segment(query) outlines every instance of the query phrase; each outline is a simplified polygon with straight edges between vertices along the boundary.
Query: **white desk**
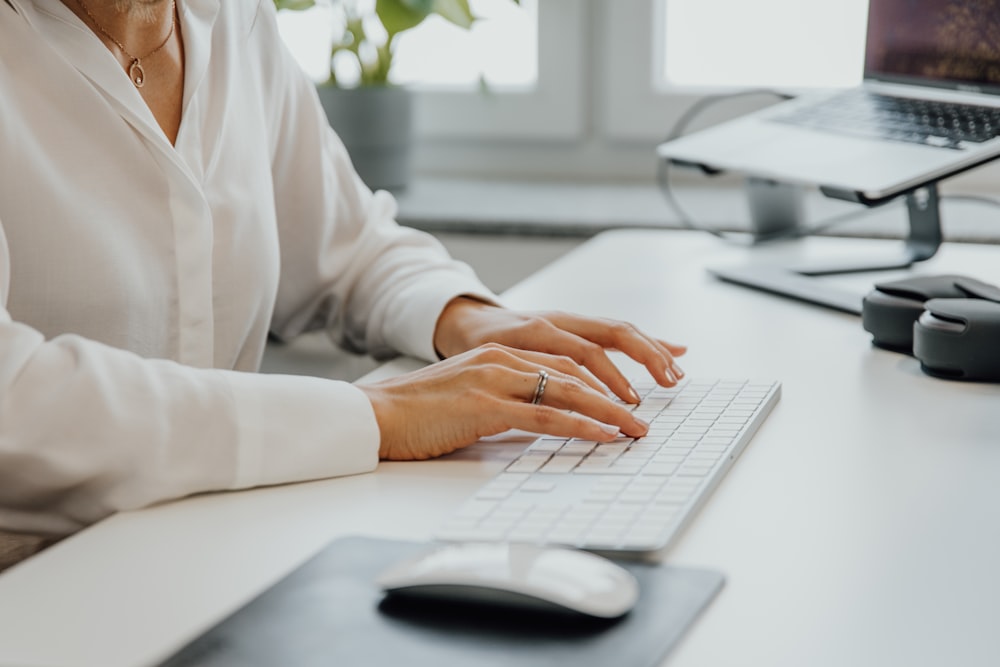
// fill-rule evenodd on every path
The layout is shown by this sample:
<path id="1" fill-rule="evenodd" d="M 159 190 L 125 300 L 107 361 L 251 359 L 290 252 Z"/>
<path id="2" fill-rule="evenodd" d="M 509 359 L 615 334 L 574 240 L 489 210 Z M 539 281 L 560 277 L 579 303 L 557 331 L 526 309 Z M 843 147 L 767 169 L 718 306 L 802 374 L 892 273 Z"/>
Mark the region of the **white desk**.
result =
<path id="1" fill-rule="evenodd" d="M 601 236 L 508 292 L 508 303 L 518 307 L 554 307 L 629 319 L 647 330 L 692 346 L 683 364 L 689 375 L 773 377 L 783 381 L 783 399 L 667 560 L 672 563 L 709 566 L 726 572 L 728 584 L 667 662 L 672 666 L 737 664 L 779 666 L 986 665 L 1000 660 L 1000 385 L 952 383 L 923 376 L 913 359 L 873 348 L 857 318 L 715 281 L 704 273 L 704 264 L 746 254 L 709 237 L 683 232 L 618 232 Z M 384 465 L 370 475 L 232 494 L 209 495 L 110 518 L 0 576 L 0 665 L 117 667 L 153 664 L 290 570 L 335 536 L 354 533 L 425 540 L 455 505 L 500 469 L 514 447 L 488 443 L 445 460 Z M 947 246 L 920 270 L 925 273 L 962 272 L 1000 283 L 1000 247 Z M 805 244 L 759 250 L 755 254 L 790 256 L 820 250 L 865 251 L 880 242 L 816 239 Z M 871 277 L 843 281 L 861 286 Z"/>

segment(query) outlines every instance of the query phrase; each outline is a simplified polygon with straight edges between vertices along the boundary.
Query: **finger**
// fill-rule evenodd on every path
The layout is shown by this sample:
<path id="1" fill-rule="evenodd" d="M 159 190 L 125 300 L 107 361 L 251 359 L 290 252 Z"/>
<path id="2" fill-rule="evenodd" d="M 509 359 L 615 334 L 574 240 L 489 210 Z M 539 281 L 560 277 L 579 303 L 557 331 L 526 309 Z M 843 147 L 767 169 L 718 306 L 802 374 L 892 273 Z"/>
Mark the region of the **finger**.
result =
<path id="1" fill-rule="evenodd" d="M 550 356 L 560 356 L 577 368 L 589 371 L 603 386 L 598 383 L 597 388 L 602 391 L 605 385 L 615 396 L 628 403 L 638 403 L 641 399 L 636 391 L 600 345 L 558 328 L 550 324 L 544 336 L 535 336 L 532 342 L 534 347 Z M 579 376 L 579 372 L 572 375 Z"/>
<path id="2" fill-rule="evenodd" d="M 674 362 L 671 353 L 654 340 L 642 334 L 629 325 L 622 323 L 611 323 L 621 331 L 617 334 L 608 331 L 608 322 L 599 320 L 585 320 L 571 316 L 565 316 L 551 326 L 558 332 L 559 344 L 565 353 L 590 370 L 620 397 L 628 402 L 638 403 L 640 398 L 626 378 L 608 356 L 605 349 L 617 349 L 643 364 L 655 380 L 663 386 L 674 386 L 684 374 Z"/>
<path id="3" fill-rule="evenodd" d="M 605 393 L 605 386 L 583 367 L 571 358 L 565 355 L 495 345 L 483 346 L 491 348 L 491 352 L 484 352 L 492 357 L 491 361 L 507 367 L 532 374 L 533 379 L 525 383 L 521 390 L 521 395 L 531 396 L 538 379 L 537 372 L 542 369 L 553 371 L 576 378 L 598 392 Z M 527 388 L 527 394 L 522 390 Z"/>
<path id="4" fill-rule="evenodd" d="M 669 343 L 662 343 L 637 329 L 634 325 L 619 321 L 585 317 L 562 313 L 546 315 L 554 325 L 604 348 L 619 350 L 644 366 L 658 383 L 665 386 L 674 386 L 684 373 L 674 359 L 673 349 L 684 347 Z"/>
<path id="5" fill-rule="evenodd" d="M 528 403 L 511 402 L 505 408 L 506 417 L 512 428 L 559 437 L 574 438 L 604 442 L 610 442 L 623 435 L 620 425 L 604 423 L 589 416 L 578 412 L 565 410 L 545 405 L 532 405 Z"/>
<path id="6" fill-rule="evenodd" d="M 648 431 L 648 424 L 632 415 L 631 411 L 611 400 L 602 385 L 582 371 L 576 363 L 565 357 L 530 351 L 517 350 L 494 345 L 483 350 L 482 354 L 488 357 L 494 369 L 491 383 L 495 395 L 504 396 L 516 403 L 555 408 L 577 412 L 601 423 L 615 425 L 622 432 L 634 437 L 640 437 Z M 557 367 L 565 368 L 567 372 L 560 371 Z"/>
<path id="7" fill-rule="evenodd" d="M 661 339 L 653 339 L 660 345 L 664 347 L 672 356 L 681 356 L 686 353 L 688 348 L 684 345 L 668 342 Z"/>
<path id="8" fill-rule="evenodd" d="M 485 414 L 490 425 L 480 437 L 513 428 L 564 437 L 571 437 L 607 442 L 620 436 L 623 432 L 637 438 L 648 432 L 648 425 L 634 417 L 630 411 L 614 402 L 599 384 L 596 390 L 582 378 L 556 370 L 550 366 L 541 368 L 533 359 L 559 359 L 550 355 L 508 349 L 498 345 L 489 345 L 477 350 L 477 356 L 488 363 L 476 363 L 472 366 L 481 374 L 474 383 L 491 398 Z M 544 370 L 548 376 L 539 405 L 531 402 L 539 382 L 539 370 Z M 579 368 L 571 361 L 571 369 Z"/>
<path id="9" fill-rule="evenodd" d="M 671 344 L 658 339 L 650 339 L 664 351 L 668 359 L 668 364 L 675 377 L 679 380 L 683 378 L 685 374 L 677 362 L 675 357 L 684 354 L 687 350 L 686 346 Z"/>
<path id="10" fill-rule="evenodd" d="M 607 442 L 623 437 L 640 437 L 646 434 L 650 428 L 644 422 L 639 425 L 635 425 L 636 419 L 630 416 L 621 424 L 615 422 L 620 420 L 604 422 L 585 413 L 544 405 L 533 405 L 527 402 L 509 401 L 503 407 L 503 418 L 508 427 L 565 438 L 578 438 L 582 440 L 595 440 L 601 442 Z"/>
<path id="11" fill-rule="evenodd" d="M 542 317 L 535 317 L 529 326 L 517 330 L 504 341 L 506 345 L 488 344 L 482 349 L 501 349 L 519 353 L 528 358 L 528 355 L 542 353 L 547 360 L 559 356 L 563 361 L 559 362 L 564 369 L 568 359 L 575 368 L 571 374 L 583 378 L 585 371 L 589 371 L 598 380 L 622 400 L 631 403 L 638 403 L 641 398 L 618 368 L 609 358 L 600 345 L 564 330 Z M 587 380 L 589 385 L 598 387 L 595 382 Z"/>
<path id="12" fill-rule="evenodd" d="M 621 432 L 632 437 L 641 437 L 647 433 L 649 424 L 638 418 L 627 408 L 609 399 L 606 394 L 597 391 L 572 376 L 557 374 L 547 376 L 545 383 L 539 383 L 536 387 L 545 386 L 537 405 L 571 411 L 584 415 L 604 424 L 616 425 Z"/>

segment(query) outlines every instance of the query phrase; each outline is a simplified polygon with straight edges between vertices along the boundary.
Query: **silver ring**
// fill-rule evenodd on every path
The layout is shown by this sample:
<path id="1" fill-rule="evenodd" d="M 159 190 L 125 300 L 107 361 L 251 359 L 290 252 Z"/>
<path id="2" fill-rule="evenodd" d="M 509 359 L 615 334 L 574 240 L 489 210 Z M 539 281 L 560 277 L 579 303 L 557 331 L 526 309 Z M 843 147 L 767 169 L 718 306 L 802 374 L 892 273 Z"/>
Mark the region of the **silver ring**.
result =
<path id="1" fill-rule="evenodd" d="M 546 370 L 539 370 L 538 373 L 539 378 L 531 400 L 531 404 L 536 405 L 540 404 L 544 395 L 549 375 Z"/>

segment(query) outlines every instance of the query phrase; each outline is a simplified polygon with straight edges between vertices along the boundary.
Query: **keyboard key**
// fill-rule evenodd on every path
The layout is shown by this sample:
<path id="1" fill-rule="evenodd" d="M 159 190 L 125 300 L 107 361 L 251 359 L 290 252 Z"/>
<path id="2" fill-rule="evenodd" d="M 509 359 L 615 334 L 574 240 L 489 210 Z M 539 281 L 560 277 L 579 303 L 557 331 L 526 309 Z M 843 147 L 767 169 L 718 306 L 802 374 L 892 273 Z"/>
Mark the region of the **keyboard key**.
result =
<path id="1" fill-rule="evenodd" d="M 528 473 L 536 471 L 544 465 L 549 459 L 550 455 L 546 453 L 537 454 L 533 452 L 528 452 L 508 465 L 507 472 L 517 472 Z"/>
<path id="2" fill-rule="evenodd" d="M 593 450 L 597 443 L 585 441 L 574 441 L 569 442 L 559 450 L 558 454 L 563 455 L 585 456 Z"/>
<path id="3" fill-rule="evenodd" d="M 459 518 L 472 519 L 481 519 L 496 509 L 498 505 L 496 502 L 474 500 L 464 504 L 454 515 Z"/>
<path id="4" fill-rule="evenodd" d="M 576 474 L 587 475 L 615 475 L 617 476 L 628 475 L 629 473 L 623 471 L 612 467 L 610 465 L 601 467 L 589 466 L 588 467 L 585 462 L 572 471 Z"/>
<path id="5" fill-rule="evenodd" d="M 678 470 L 676 474 L 683 477 L 705 477 L 714 467 L 710 465 L 701 465 L 685 463 Z"/>
<path id="6" fill-rule="evenodd" d="M 645 505 L 652 501 L 656 496 L 656 490 L 645 491 L 631 490 L 623 493 L 619 496 L 619 502 L 633 504 L 638 504 Z"/>
<path id="7" fill-rule="evenodd" d="M 554 482 L 545 480 L 533 479 L 521 485 L 520 490 L 529 493 L 546 493 L 555 489 L 556 485 Z"/>
<path id="8" fill-rule="evenodd" d="M 539 472 L 545 474 L 559 474 L 572 471 L 583 459 L 583 456 L 575 456 L 555 455 L 539 469 Z"/>
<path id="9" fill-rule="evenodd" d="M 596 491 L 592 492 L 582 499 L 582 502 L 591 504 L 602 507 L 606 506 L 607 503 L 616 499 L 618 495 L 617 493 L 609 492 L 603 492 Z"/>
<path id="10" fill-rule="evenodd" d="M 533 452 L 543 452 L 554 453 L 560 450 L 565 445 L 566 441 L 564 440 L 557 440 L 541 439 L 529 446 L 528 451 Z"/>
<path id="11" fill-rule="evenodd" d="M 492 487 L 482 489 L 476 494 L 475 499 L 484 501 L 493 500 L 502 500 L 509 497 L 513 492 L 515 488 L 497 488 Z"/>
<path id="12" fill-rule="evenodd" d="M 679 463 L 661 463 L 655 462 L 649 464 L 643 468 L 643 474 L 647 475 L 668 476 L 673 475 L 677 470 L 679 466 Z"/>

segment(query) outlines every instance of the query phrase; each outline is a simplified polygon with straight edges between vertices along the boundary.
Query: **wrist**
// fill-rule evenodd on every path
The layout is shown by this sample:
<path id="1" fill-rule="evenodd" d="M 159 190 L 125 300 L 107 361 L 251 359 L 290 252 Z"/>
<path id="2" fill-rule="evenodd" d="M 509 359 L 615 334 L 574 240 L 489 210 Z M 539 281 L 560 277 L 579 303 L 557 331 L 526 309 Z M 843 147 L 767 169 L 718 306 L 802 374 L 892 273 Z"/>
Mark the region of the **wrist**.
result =
<path id="1" fill-rule="evenodd" d="M 391 417 L 385 405 L 386 401 L 384 394 L 377 385 L 356 385 L 367 397 L 372 407 L 379 435 L 378 459 L 383 460 L 391 458 L 391 444 L 393 440 Z"/>
<path id="2" fill-rule="evenodd" d="M 435 351 L 441 359 L 452 357 L 470 349 L 475 346 L 468 339 L 468 326 L 464 324 L 472 313 L 483 308 L 490 308 L 495 306 L 472 297 L 464 296 L 458 296 L 446 304 L 439 317 L 435 329 L 433 341 Z"/>

